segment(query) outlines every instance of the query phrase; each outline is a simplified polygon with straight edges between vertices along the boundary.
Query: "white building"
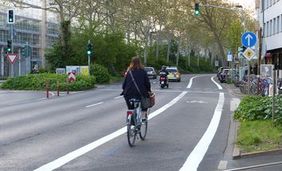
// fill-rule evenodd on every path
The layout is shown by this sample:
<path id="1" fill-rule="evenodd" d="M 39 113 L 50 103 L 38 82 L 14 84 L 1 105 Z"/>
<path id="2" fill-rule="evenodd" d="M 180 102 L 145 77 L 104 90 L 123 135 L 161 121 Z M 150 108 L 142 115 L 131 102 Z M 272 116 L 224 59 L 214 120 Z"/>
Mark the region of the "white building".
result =
<path id="1" fill-rule="evenodd" d="M 267 50 L 262 53 L 266 52 L 267 55 L 265 56 L 264 61 L 265 63 L 269 63 L 278 64 L 275 66 L 282 68 L 282 0 L 257 0 L 258 19 L 260 24 L 260 26 L 262 29 L 263 48 L 261 49 L 265 49 Z"/>
<path id="2" fill-rule="evenodd" d="M 59 26 L 58 22 L 57 15 L 53 13 L 48 11 L 30 7 L 29 8 L 19 6 L 15 7 L 14 5 L 5 4 L 0 7 L 0 48 L 1 52 L 0 63 L 0 77 L 15 76 L 28 73 L 32 70 L 32 66 L 36 64 L 42 67 L 45 63 L 45 49 L 49 47 L 58 39 L 59 31 Z M 5 56 L 6 56 L 5 48 L 6 48 L 8 40 L 12 40 L 13 48 L 13 53 L 19 54 L 19 50 L 21 50 L 27 43 L 31 48 L 31 53 L 27 59 L 23 57 L 16 61 L 13 67 L 11 65 Z M 31 4 L 36 7 L 40 7 L 44 8 L 49 7 L 49 0 L 23 0 L 22 2 L 26 4 Z M 7 24 L 7 11 L 10 9 L 14 10 L 15 18 L 15 24 Z"/>

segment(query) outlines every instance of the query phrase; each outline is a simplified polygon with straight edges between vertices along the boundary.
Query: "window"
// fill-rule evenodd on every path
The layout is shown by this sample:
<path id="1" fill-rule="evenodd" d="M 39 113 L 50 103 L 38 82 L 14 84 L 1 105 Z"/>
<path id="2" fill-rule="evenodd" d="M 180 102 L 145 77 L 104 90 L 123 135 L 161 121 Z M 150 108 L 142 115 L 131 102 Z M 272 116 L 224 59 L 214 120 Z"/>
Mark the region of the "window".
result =
<path id="1" fill-rule="evenodd" d="M 280 17 L 281 21 L 280 19 L 280 24 L 281 28 L 280 26 L 280 32 L 282 32 L 282 13 Z"/>
<path id="2" fill-rule="evenodd" d="M 277 28 L 276 33 L 278 34 L 280 31 L 280 16 L 278 16 L 277 19 Z"/>
<path id="3" fill-rule="evenodd" d="M 267 22 L 266 37 L 268 37 L 270 35 L 269 28 L 269 22 Z"/>
<path id="4" fill-rule="evenodd" d="M 269 34 L 269 36 L 272 36 L 273 32 L 272 33 L 273 29 L 272 30 L 273 23 L 271 19 L 270 21 Z"/>
<path id="5" fill-rule="evenodd" d="M 276 34 L 276 18 L 274 18 L 273 21 L 273 35 Z"/>
<path id="6" fill-rule="evenodd" d="M 264 37 L 268 36 L 266 34 L 266 23 L 264 23 L 263 26 L 263 37 Z"/>

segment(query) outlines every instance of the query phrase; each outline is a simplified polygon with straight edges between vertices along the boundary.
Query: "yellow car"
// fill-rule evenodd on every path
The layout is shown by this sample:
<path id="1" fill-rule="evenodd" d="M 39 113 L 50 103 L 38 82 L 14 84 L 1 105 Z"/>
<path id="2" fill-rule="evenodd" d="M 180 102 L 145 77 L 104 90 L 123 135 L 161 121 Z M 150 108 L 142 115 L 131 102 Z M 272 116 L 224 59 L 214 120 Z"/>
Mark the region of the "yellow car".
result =
<path id="1" fill-rule="evenodd" d="M 176 81 L 180 82 L 181 80 L 181 75 L 177 68 L 178 67 L 167 67 L 166 70 L 168 71 L 169 75 L 167 76 L 169 81 Z"/>

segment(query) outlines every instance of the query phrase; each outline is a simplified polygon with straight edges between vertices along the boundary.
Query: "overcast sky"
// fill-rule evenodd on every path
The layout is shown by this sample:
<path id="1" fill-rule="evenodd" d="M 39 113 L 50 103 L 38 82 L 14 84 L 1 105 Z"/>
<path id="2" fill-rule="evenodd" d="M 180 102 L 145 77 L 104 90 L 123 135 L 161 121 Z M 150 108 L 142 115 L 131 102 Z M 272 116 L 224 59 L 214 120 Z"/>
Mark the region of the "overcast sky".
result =
<path id="1" fill-rule="evenodd" d="M 237 3 L 241 4 L 244 8 L 251 8 L 253 11 L 255 8 L 255 0 L 229 0 L 230 2 Z"/>

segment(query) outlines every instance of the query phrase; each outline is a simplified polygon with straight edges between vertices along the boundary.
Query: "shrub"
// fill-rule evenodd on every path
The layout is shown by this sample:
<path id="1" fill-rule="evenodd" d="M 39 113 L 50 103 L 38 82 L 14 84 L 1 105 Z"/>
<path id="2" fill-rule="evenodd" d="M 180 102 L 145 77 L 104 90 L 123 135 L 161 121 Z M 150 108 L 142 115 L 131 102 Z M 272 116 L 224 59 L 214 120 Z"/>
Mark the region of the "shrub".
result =
<path id="1" fill-rule="evenodd" d="M 93 64 L 95 65 L 91 65 L 90 68 L 90 74 L 95 76 L 97 83 L 101 84 L 104 83 L 109 83 L 110 79 L 110 75 L 107 69 L 107 68 L 104 67 L 104 66 L 97 64 Z"/>
<path id="2" fill-rule="evenodd" d="M 234 114 L 234 119 L 241 120 L 239 121 L 244 121 L 249 120 L 247 121 L 258 120 L 262 120 L 271 119 L 272 117 L 272 97 L 254 96 L 245 96 L 242 100 L 239 106 L 236 110 Z M 282 97 L 280 96 L 276 96 L 275 99 L 275 103 L 274 120 L 276 124 L 282 125 Z"/>
<path id="3" fill-rule="evenodd" d="M 45 90 L 46 88 L 46 83 L 49 82 L 49 86 L 50 90 L 56 90 L 58 85 L 59 85 L 61 91 L 67 91 L 65 90 L 75 91 L 88 89 L 96 87 L 95 86 L 95 78 L 92 76 L 83 76 L 79 75 L 76 77 L 76 81 L 72 83 L 67 83 L 67 75 L 62 75 L 48 73 L 44 73 L 40 74 L 31 74 L 24 76 L 10 78 L 0 86 L 4 89 L 25 90 Z"/>

